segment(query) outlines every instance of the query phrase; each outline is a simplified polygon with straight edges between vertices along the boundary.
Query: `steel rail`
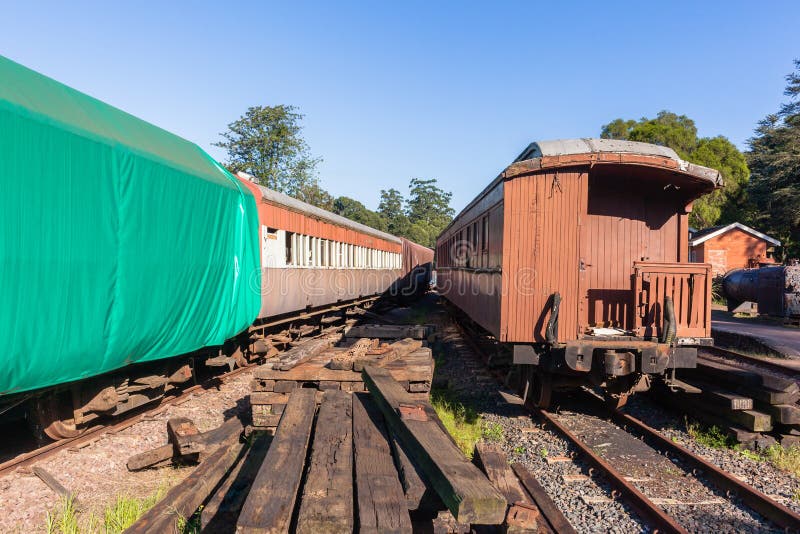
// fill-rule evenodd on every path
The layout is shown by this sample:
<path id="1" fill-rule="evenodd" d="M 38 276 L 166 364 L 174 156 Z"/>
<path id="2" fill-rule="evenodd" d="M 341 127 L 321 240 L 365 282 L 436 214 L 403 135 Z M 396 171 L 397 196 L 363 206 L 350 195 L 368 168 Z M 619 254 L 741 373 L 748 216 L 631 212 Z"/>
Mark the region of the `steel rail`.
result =
<path id="1" fill-rule="evenodd" d="M 615 410 L 612 414 L 612 419 L 621 426 L 630 425 L 647 438 L 656 443 L 658 447 L 671 452 L 692 464 L 695 468 L 703 471 L 719 488 L 736 494 L 744 503 L 757 512 L 783 528 L 795 531 L 800 531 L 800 515 L 751 486 L 737 479 L 713 464 L 705 460 L 688 449 L 674 442 L 643 422 L 630 415 Z"/>
<path id="2" fill-rule="evenodd" d="M 593 465 L 605 474 L 620 493 L 624 495 L 629 503 L 640 516 L 650 522 L 656 527 L 658 532 L 688 534 L 687 530 L 678 523 L 662 509 L 651 501 L 639 490 L 625 479 L 625 477 L 605 460 L 594 452 L 591 448 L 546 410 L 534 409 L 533 411 L 539 415 L 549 424 L 554 427 L 569 441 L 574 444 Z"/>
<path id="3" fill-rule="evenodd" d="M 800 371 L 771 360 L 767 360 L 753 356 L 748 355 L 727 349 L 713 346 L 708 346 L 699 348 L 698 353 L 706 352 L 719 357 L 728 358 L 761 367 L 768 370 L 788 376 L 794 379 L 800 380 Z"/>
<path id="4" fill-rule="evenodd" d="M 90 428 L 78 436 L 59 440 L 20 455 L 0 464 L 0 476 L 17 468 L 24 467 L 45 459 L 70 446 L 77 446 L 91 441 L 105 434 L 111 434 L 119 432 L 140 422 L 144 419 L 158 414 L 171 405 L 188 397 L 193 393 L 200 390 L 206 390 L 215 383 L 220 381 L 223 383 L 227 380 L 257 365 L 258 364 L 250 364 L 213 377 L 202 383 L 194 385 L 182 390 L 178 395 L 163 397 L 160 401 L 144 411 L 131 414 L 117 422 L 106 425 L 97 425 Z"/>

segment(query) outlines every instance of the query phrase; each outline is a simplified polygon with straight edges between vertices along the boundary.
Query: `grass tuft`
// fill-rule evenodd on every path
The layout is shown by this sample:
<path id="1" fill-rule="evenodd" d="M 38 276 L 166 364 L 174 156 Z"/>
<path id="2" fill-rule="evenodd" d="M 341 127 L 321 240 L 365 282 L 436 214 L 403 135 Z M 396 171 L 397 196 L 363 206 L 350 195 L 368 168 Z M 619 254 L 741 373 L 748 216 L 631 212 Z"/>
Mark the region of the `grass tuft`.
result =
<path id="1" fill-rule="evenodd" d="M 472 458 L 475 445 L 483 436 L 483 424 L 482 420 L 475 410 L 454 399 L 448 390 L 432 389 L 430 396 L 430 400 L 439 418 L 460 449 L 468 458 Z"/>
<path id="2" fill-rule="evenodd" d="M 72 498 L 62 499 L 55 510 L 46 514 L 45 523 L 45 531 L 49 534 L 68 534 L 91 533 L 117 534 L 122 532 L 130 526 L 162 498 L 166 492 L 166 486 L 160 488 L 153 494 L 144 498 L 137 498 L 124 495 L 118 496 L 115 502 L 103 511 L 102 520 L 92 513 L 84 514 L 78 511 Z"/>
<path id="3" fill-rule="evenodd" d="M 686 418 L 686 429 L 688 434 L 696 441 L 700 444 L 713 449 L 732 448 L 737 444 L 736 440 L 725 432 L 719 427 L 715 425 L 709 426 L 705 426 Z"/>
<path id="4" fill-rule="evenodd" d="M 800 476 L 800 446 L 793 445 L 793 446 L 786 448 L 776 444 L 766 449 L 762 454 L 765 459 L 779 469 L 792 473 L 796 476 Z"/>

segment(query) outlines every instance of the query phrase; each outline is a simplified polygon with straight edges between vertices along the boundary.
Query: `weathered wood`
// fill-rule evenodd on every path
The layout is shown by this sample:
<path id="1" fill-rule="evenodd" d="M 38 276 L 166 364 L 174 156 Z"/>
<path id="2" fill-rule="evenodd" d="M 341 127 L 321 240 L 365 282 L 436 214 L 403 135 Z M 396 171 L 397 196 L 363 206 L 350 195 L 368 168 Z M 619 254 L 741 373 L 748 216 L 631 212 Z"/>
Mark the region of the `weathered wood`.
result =
<path id="1" fill-rule="evenodd" d="M 396 467 L 406 498 L 408 510 L 432 512 L 443 509 L 444 505 L 435 490 L 424 480 L 421 469 L 411 459 L 405 451 L 403 447 L 391 430 L 389 430 L 391 448 Z"/>
<path id="2" fill-rule="evenodd" d="M 525 466 L 520 463 L 513 463 L 512 468 L 522 484 L 547 521 L 547 527 L 554 532 L 560 534 L 577 534 L 575 530 L 559 508 L 552 500 L 541 485 Z"/>
<path id="3" fill-rule="evenodd" d="M 501 524 L 505 516 L 506 501 L 477 467 L 467 459 L 444 430 L 433 409 L 427 402 L 417 400 L 404 390 L 385 368 L 367 366 L 364 370 L 364 381 L 384 415 L 388 424 L 396 434 L 410 456 L 421 468 L 427 478 L 458 522 L 481 524 Z M 399 416 L 401 405 L 420 406 L 425 411 L 427 421 Z"/>
<path id="4" fill-rule="evenodd" d="M 532 503 L 519 480 L 512 470 L 505 455 L 499 447 L 483 442 L 478 442 L 475 447 L 475 451 L 474 460 L 487 476 L 494 486 L 505 497 L 507 504 L 513 504 L 517 502 L 521 502 Z"/>
<path id="5" fill-rule="evenodd" d="M 347 337 L 390 339 L 400 339 L 405 338 L 422 339 L 426 339 L 430 331 L 430 327 L 422 325 L 390 325 L 371 324 L 367 325 L 356 325 L 345 329 L 344 335 Z"/>
<path id="6" fill-rule="evenodd" d="M 726 409 L 735 410 L 746 410 L 753 409 L 753 399 L 739 394 L 724 390 L 716 386 L 700 381 L 693 381 L 694 391 L 687 391 L 684 393 L 688 399 L 696 399 L 702 402 L 706 402 Z"/>
<path id="7" fill-rule="evenodd" d="M 372 339 L 368 338 L 360 338 L 350 347 L 345 351 L 336 354 L 331 360 L 329 364 L 329 368 L 336 370 L 351 370 L 355 361 L 363 357 L 372 346 L 373 344 Z"/>
<path id="8" fill-rule="evenodd" d="M 144 534 L 156 532 L 173 532 L 179 518 L 189 518 L 207 498 L 233 464 L 239 459 L 243 447 L 242 443 L 223 443 L 210 455 L 185 479 L 173 488 L 154 506 L 125 531 L 126 534 Z"/>
<path id="9" fill-rule="evenodd" d="M 353 369 L 356 371 L 362 371 L 365 365 L 374 363 L 380 366 L 384 366 L 399 359 L 404 358 L 414 352 L 422 348 L 422 342 L 411 338 L 405 338 L 405 339 L 392 343 L 387 350 L 375 355 L 366 354 L 360 359 L 354 360 Z"/>
<path id="10" fill-rule="evenodd" d="M 506 532 L 520 533 L 538 532 L 540 523 L 547 527 L 537 507 L 525 490 L 518 478 L 514 473 L 509 464 L 506 456 L 498 446 L 479 441 L 475 447 L 475 452 L 473 460 L 487 476 L 494 486 L 505 498 L 508 504 L 512 507 L 507 514 L 506 523 Z M 524 526 L 512 516 L 517 510 L 513 506 L 521 503 L 527 505 L 524 510 L 526 522 Z"/>
<path id="11" fill-rule="evenodd" d="M 243 429 L 242 421 L 239 418 L 235 417 L 226 421 L 218 427 L 209 431 L 192 436 L 190 439 L 203 445 L 204 449 L 211 450 L 218 446 L 224 442 L 231 441 L 239 435 Z M 165 462 L 171 459 L 176 460 L 182 457 L 176 454 L 175 446 L 170 443 L 148 451 L 131 456 L 127 462 L 127 468 L 132 471 L 136 471 Z"/>
<path id="12" fill-rule="evenodd" d="M 294 346 L 279 356 L 279 363 L 272 366 L 261 366 L 254 371 L 253 375 L 255 379 L 270 378 L 262 376 L 261 371 L 268 367 L 275 367 L 284 371 L 291 369 L 297 365 L 315 356 L 328 348 L 337 342 L 341 338 L 341 334 L 336 334 L 305 340 Z"/>
<path id="13" fill-rule="evenodd" d="M 289 393 L 263 392 L 252 392 L 250 395 L 250 401 L 251 405 L 258 405 L 287 404 L 289 397 Z"/>
<path id="14" fill-rule="evenodd" d="M 303 534 L 352 532 L 354 524 L 353 485 L 353 446 L 352 395 L 341 391 L 332 390 L 325 393 L 319 411 L 316 424 L 309 467 L 307 471 L 297 522 L 297 532 Z"/>
<path id="15" fill-rule="evenodd" d="M 201 514 L 201 523 L 202 531 L 207 534 L 226 534 L 233 531 L 237 519 L 250 488 L 267 453 L 272 437 L 264 433 L 259 433 L 252 441 L 251 445 L 247 448 L 241 461 L 239 461 L 202 509 Z"/>
<path id="16" fill-rule="evenodd" d="M 300 388 L 292 392 L 266 457 L 252 485 L 237 522 L 237 532 L 266 532 L 275 533 L 288 531 L 302 475 L 316 407 L 315 390 Z"/>
<path id="17" fill-rule="evenodd" d="M 381 412 L 367 393 L 353 393 L 353 444 L 355 463 L 355 479 L 360 533 L 411 533 L 412 527 L 405 497 L 397 472 L 394 467 L 388 440 L 388 433 Z"/>
<path id="18" fill-rule="evenodd" d="M 732 381 L 736 384 L 745 384 L 749 386 L 762 387 L 787 393 L 797 393 L 800 389 L 796 381 L 792 379 L 778 376 L 763 370 L 757 370 L 753 368 L 747 369 L 726 364 L 705 358 L 698 358 L 695 372 L 710 377 L 714 383 L 721 381 L 728 383 Z"/>
<path id="19" fill-rule="evenodd" d="M 176 455 L 181 456 L 203 452 L 205 449 L 205 444 L 195 438 L 201 433 L 191 419 L 184 417 L 173 417 L 168 420 L 167 427 L 168 441 L 174 445 Z"/>
<path id="20" fill-rule="evenodd" d="M 759 406 L 759 410 L 763 410 L 770 414 L 775 421 L 784 424 L 800 424 L 800 408 L 796 405 L 764 405 Z"/>
<path id="21" fill-rule="evenodd" d="M 61 497 L 68 500 L 72 501 L 73 505 L 80 507 L 73 493 L 65 488 L 54 476 L 42 467 L 38 466 L 32 467 L 32 472 L 53 491 Z"/>

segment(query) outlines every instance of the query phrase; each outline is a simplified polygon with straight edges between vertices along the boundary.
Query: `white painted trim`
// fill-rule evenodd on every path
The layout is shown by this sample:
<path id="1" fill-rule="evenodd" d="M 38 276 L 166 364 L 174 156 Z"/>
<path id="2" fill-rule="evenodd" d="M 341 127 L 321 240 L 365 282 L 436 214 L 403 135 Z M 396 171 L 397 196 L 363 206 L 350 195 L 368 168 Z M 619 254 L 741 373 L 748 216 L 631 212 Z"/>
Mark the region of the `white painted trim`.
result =
<path id="1" fill-rule="evenodd" d="M 732 229 L 736 228 L 766 241 L 774 246 L 779 246 L 781 245 L 780 241 L 740 223 L 735 222 L 710 233 L 690 241 L 690 246 L 695 246 L 715 237 L 727 232 Z"/>

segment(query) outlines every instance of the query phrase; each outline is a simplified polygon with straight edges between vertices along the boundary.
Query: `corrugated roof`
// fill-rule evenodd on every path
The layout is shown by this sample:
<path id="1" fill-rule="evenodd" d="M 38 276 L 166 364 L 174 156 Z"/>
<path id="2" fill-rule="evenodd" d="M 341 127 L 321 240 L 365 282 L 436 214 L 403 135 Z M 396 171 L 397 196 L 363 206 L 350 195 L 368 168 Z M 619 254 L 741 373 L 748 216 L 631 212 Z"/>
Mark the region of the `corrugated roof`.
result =
<path id="1" fill-rule="evenodd" d="M 266 201 L 306 215 L 315 218 L 343 227 L 349 228 L 359 232 L 392 242 L 397 243 L 401 243 L 400 238 L 365 225 L 286 195 L 258 184 L 258 187 Z M 253 176 L 247 173 L 240 172 L 236 174 L 243 179 L 253 181 Z"/>
<path id="2" fill-rule="evenodd" d="M 673 149 L 648 143 L 612 139 L 590 138 L 577 138 L 575 139 L 567 139 L 533 142 L 516 158 L 515 162 L 541 157 L 604 152 L 617 153 L 631 153 L 665 157 L 678 161 L 682 161 Z"/>

